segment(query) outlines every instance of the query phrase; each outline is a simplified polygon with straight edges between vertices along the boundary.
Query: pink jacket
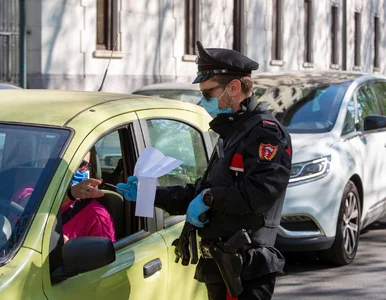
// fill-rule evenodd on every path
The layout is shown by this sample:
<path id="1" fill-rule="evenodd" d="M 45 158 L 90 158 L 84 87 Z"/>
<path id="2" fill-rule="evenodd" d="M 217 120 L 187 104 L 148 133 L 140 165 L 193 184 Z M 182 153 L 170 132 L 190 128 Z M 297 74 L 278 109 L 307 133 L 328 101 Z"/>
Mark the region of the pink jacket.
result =
<path id="1" fill-rule="evenodd" d="M 111 216 L 105 207 L 94 199 L 89 204 L 80 211 L 71 219 L 63 226 L 63 234 L 67 236 L 69 239 L 77 237 L 92 236 L 97 236 L 109 238 L 113 242 L 116 240 L 115 235 L 114 223 Z M 70 202 L 64 207 L 60 209 L 62 213 L 68 209 L 69 209 L 72 202 Z"/>

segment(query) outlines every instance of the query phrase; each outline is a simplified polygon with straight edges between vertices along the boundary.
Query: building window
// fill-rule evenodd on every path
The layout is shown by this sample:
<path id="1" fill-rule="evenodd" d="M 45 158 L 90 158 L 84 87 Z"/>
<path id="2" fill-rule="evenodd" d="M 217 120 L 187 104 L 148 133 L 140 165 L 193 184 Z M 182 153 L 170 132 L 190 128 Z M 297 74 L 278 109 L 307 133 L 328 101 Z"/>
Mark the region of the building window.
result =
<path id="1" fill-rule="evenodd" d="M 118 4 L 117 0 L 97 0 L 97 49 L 104 50 L 112 50 L 117 37 L 118 31 Z M 115 50 L 118 50 L 118 44 Z"/>
<path id="2" fill-rule="evenodd" d="M 273 0 L 273 4 L 272 25 L 272 60 L 282 60 L 283 58 L 282 46 L 283 44 L 283 25 L 282 4 L 282 0 Z"/>
<path id="3" fill-rule="evenodd" d="M 361 14 L 358 12 L 356 12 L 354 18 L 355 25 L 354 30 L 354 66 L 360 66 L 361 64 Z"/>
<path id="4" fill-rule="evenodd" d="M 374 68 L 380 68 L 380 59 L 379 55 L 380 43 L 380 21 L 379 17 L 374 17 Z"/>
<path id="5" fill-rule="evenodd" d="M 199 4 L 200 0 L 185 0 L 185 54 L 193 55 L 197 54 L 195 52 L 196 41 L 200 39 L 199 14 L 200 6 Z"/>
<path id="6" fill-rule="evenodd" d="M 305 0 L 304 3 L 304 22 L 305 32 L 304 30 L 305 36 L 304 35 L 305 40 L 305 54 L 304 61 L 310 63 L 312 63 L 313 37 L 313 21 L 312 0 Z"/>
<path id="7" fill-rule="evenodd" d="M 244 53 L 245 35 L 245 16 L 244 18 L 245 1 L 243 0 L 234 0 L 234 9 L 233 22 L 234 26 L 233 37 L 233 49 L 242 53 Z"/>
<path id="8" fill-rule="evenodd" d="M 338 48 L 338 34 L 339 14 L 338 7 L 336 6 L 332 6 L 331 9 L 331 19 L 331 64 L 334 65 L 338 65 L 339 63 Z"/>

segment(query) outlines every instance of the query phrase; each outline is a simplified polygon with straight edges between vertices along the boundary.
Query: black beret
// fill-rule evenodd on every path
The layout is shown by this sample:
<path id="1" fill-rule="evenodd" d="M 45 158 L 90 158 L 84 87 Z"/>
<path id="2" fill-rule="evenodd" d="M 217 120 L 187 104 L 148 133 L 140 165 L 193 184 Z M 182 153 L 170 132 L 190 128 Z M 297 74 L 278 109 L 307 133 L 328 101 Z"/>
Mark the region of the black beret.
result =
<path id="1" fill-rule="evenodd" d="M 192 83 L 199 83 L 207 80 L 216 75 L 243 75 L 247 76 L 251 75 L 252 70 L 258 70 L 259 64 L 237 51 L 229 49 L 219 48 L 204 48 L 201 42 L 197 41 L 197 45 L 196 50 L 197 54 L 196 63 L 198 66 L 197 78 Z"/>

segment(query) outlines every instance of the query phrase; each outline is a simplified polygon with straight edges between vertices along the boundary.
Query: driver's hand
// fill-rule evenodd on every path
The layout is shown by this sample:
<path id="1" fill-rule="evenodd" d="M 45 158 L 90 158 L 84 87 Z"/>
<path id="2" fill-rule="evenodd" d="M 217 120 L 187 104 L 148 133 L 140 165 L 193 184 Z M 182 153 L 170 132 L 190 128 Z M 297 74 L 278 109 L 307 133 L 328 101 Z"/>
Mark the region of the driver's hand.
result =
<path id="1" fill-rule="evenodd" d="M 102 184 L 102 180 L 98 179 L 90 178 L 91 179 L 87 179 L 80 183 L 72 186 L 71 189 L 71 194 L 76 198 L 84 199 L 87 198 L 99 198 L 103 196 L 104 195 L 103 191 L 102 191 L 97 188 L 96 187 L 101 184 Z"/>

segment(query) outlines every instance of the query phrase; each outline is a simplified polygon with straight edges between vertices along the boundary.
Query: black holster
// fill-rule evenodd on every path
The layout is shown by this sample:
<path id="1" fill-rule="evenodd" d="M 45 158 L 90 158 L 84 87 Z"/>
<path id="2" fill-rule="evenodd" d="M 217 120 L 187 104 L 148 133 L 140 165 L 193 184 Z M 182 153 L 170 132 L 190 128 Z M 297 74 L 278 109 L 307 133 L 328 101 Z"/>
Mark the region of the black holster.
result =
<path id="1" fill-rule="evenodd" d="M 251 243 L 250 237 L 247 232 L 243 229 L 238 232 L 234 235 L 226 242 L 210 243 L 209 247 L 209 251 L 212 257 L 215 261 L 219 269 L 222 276 L 224 282 L 228 290 L 231 297 L 235 297 L 239 295 L 243 292 L 243 288 L 240 276 L 243 264 L 243 259 L 241 251 L 244 246 Z"/>

